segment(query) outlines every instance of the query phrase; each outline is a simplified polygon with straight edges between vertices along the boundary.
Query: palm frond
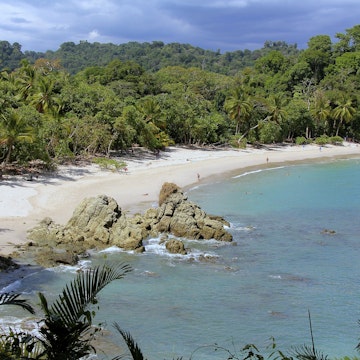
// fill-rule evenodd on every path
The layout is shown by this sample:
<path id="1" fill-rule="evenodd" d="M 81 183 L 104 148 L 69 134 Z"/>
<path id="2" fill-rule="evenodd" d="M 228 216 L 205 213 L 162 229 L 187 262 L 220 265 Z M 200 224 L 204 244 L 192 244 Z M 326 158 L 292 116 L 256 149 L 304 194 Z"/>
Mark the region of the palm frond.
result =
<path id="1" fill-rule="evenodd" d="M 323 354 L 322 352 L 315 349 L 311 346 L 305 345 L 304 345 L 297 347 L 293 348 L 292 353 L 292 355 L 296 358 L 300 360 L 328 360 L 328 356 Z"/>
<path id="2" fill-rule="evenodd" d="M 295 357 L 300 360 L 327 360 L 328 356 L 319 351 L 315 348 L 315 344 L 312 325 L 310 310 L 308 310 L 309 327 L 311 338 L 311 346 L 305 345 L 300 346 L 298 347 L 294 347 L 292 352 L 294 356 Z"/>
<path id="3" fill-rule="evenodd" d="M 29 304 L 27 300 L 23 299 L 18 299 L 20 295 L 21 294 L 9 293 L 3 293 L 1 294 L 0 295 L 0 305 L 14 305 L 19 306 L 26 310 L 32 314 L 35 314 L 35 311 L 33 307 Z"/>
<path id="4" fill-rule="evenodd" d="M 116 330 L 120 333 L 124 340 L 131 354 L 133 360 L 145 360 L 140 348 L 134 340 L 131 334 L 121 329 L 119 325 L 115 322 L 113 325 Z M 122 357 L 121 356 L 114 359 L 113 360 L 121 359 Z"/>
<path id="5" fill-rule="evenodd" d="M 123 278 L 127 273 L 131 271 L 131 267 L 125 263 L 113 266 L 103 265 L 104 266 L 97 267 L 93 270 L 80 273 L 78 275 L 69 285 L 66 285 L 62 293 L 49 309 L 50 313 L 56 313 L 65 324 L 71 325 L 77 322 L 81 316 L 86 315 L 85 310 L 88 305 L 96 303 L 96 296 L 104 287 L 114 280 Z"/>
<path id="6" fill-rule="evenodd" d="M 68 359 L 78 359 L 88 355 L 95 350 L 91 343 L 92 339 L 99 330 L 98 326 L 92 326 L 92 320 L 95 313 L 86 308 L 97 302 L 96 296 L 104 287 L 114 280 L 123 278 L 131 269 L 130 265 L 116 264 L 114 265 L 105 265 L 97 267 L 92 270 L 77 274 L 77 276 L 71 283 L 67 285 L 54 303 L 50 307 L 45 296 L 39 292 L 40 303 L 41 307 L 45 314 L 44 325 L 39 330 L 41 336 L 40 340 L 44 348 L 44 352 L 49 360 Z"/>

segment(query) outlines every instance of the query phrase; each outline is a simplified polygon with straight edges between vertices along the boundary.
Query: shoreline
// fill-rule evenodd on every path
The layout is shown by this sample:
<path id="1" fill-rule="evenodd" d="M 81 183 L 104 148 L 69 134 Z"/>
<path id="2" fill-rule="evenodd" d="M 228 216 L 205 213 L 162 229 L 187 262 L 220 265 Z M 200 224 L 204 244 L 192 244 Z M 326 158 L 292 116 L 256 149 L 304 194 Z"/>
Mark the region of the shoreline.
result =
<path id="1" fill-rule="evenodd" d="M 157 203 L 159 193 L 163 182 L 173 182 L 185 191 L 192 187 L 220 180 L 235 174 L 240 174 L 251 170 L 289 164 L 295 164 L 334 160 L 344 158 L 360 158 L 360 147 L 353 143 L 344 143 L 343 147 L 330 145 L 320 147 L 316 145 L 296 146 L 270 146 L 259 149 L 248 148 L 244 149 L 191 149 L 183 147 L 170 147 L 158 156 L 151 153 L 129 154 L 119 159 L 127 163 L 128 171 L 116 172 L 100 169 L 98 165 L 78 166 L 60 166 L 56 174 L 42 175 L 32 181 L 11 177 L 0 180 L 0 254 L 5 257 L 16 251 L 16 247 L 26 242 L 26 233 L 45 217 L 50 217 L 57 223 L 64 224 L 68 221 L 76 207 L 84 198 L 104 194 L 113 197 L 118 203 L 122 210 L 131 214 L 144 211 Z"/>

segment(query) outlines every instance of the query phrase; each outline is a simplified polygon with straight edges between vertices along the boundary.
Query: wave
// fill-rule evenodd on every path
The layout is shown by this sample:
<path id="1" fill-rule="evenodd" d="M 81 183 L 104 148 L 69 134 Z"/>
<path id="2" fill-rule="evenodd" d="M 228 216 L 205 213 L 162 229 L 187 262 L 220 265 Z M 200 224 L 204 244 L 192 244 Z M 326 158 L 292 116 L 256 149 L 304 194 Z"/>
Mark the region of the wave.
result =
<path id="1" fill-rule="evenodd" d="M 5 293 L 14 292 L 18 293 L 27 294 L 33 293 L 33 290 L 24 290 L 24 284 L 31 282 L 31 278 L 45 270 L 41 267 L 35 266 L 22 266 L 18 269 L 3 275 L 8 275 L 4 284 L 3 282 L 3 286 L 0 290 L 0 293 Z"/>
<path id="2" fill-rule="evenodd" d="M 77 273 L 80 271 L 86 270 L 90 268 L 92 262 L 89 260 L 80 260 L 77 264 L 73 266 L 71 265 L 60 265 L 52 268 L 48 268 L 45 270 L 57 273 Z"/>
<path id="3" fill-rule="evenodd" d="M 286 167 L 284 166 L 281 166 L 277 167 L 269 168 L 259 169 L 243 173 L 232 177 L 234 179 L 250 175 L 258 173 L 265 171 L 269 171 L 282 169 Z"/>
<path id="4" fill-rule="evenodd" d="M 224 227 L 231 230 L 238 231 L 242 231 L 247 232 L 252 231 L 256 229 L 256 227 L 250 225 L 246 225 L 246 226 L 230 222 L 230 227 Z"/>
<path id="5" fill-rule="evenodd" d="M 180 240 L 184 243 L 187 254 L 174 254 L 169 252 L 166 248 L 166 240 L 179 239 L 176 237 L 170 236 L 164 241 L 163 236 L 146 239 L 142 242 L 146 250 L 142 253 L 136 255 L 143 256 L 156 256 L 173 260 L 182 261 L 200 262 L 209 261 L 215 261 L 220 257 L 211 249 L 216 249 L 222 246 L 228 245 L 232 243 L 218 241 L 214 239 L 206 240 L 193 240 L 180 238 Z M 125 250 L 115 246 L 113 246 L 97 252 L 97 254 L 105 254 L 120 253 L 133 254 L 135 253 L 132 249 L 131 251 Z"/>
<path id="6" fill-rule="evenodd" d="M 206 249 L 197 248 L 193 246 L 189 249 L 188 245 L 197 245 L 201 247 L 205 245 L 209 246 L 214 246 L 214 244 L 218 244 L 219 242 L 215 240 L 206 240 L 206 244 L 204 244 L 204 240 L 200 242 L 197 240 L 179 239 L 183 241 L 187 252 L 188 253 L 184 255 L 180 254 L 173 254 L 168 252 L 166 248 L 166 241 L 163 241 L 163 238 L 159 237 L 144 240 L 145 252 L 142 254 L 147 255 L 154 254 L 163 257 L 180 260 L 189 261 L 200 261 L 204 259 L 215 259 L 219 257 L 213 252 L 209 251 Z M 169 237 L 169 239 L 176 239 L 176 237 Z"/>
<path id="7" fill-rule="evenodd" d="M 98 252 L 101 253 L 109 253 L 124 252 L 124 250 L 116 246 L 111 246 L 111 247 L 104 249 Z"/>
<path id="8" fill-rule="evenodd" d="M 268 276 L 269 278 L 277 280 L 281 280 L 293 282 L 301 282 L 308 283 L 312 280 L 310 278 L 299 275 L 293 274 L 272 274 Z"/>
<path id="9" fill-rule="evenodd" d="M 4 287 L 0 290 L 0 293 L 5 293 L 14 292 L 18 289 L 21 284 L 21 280 L 17 280 Z"/>

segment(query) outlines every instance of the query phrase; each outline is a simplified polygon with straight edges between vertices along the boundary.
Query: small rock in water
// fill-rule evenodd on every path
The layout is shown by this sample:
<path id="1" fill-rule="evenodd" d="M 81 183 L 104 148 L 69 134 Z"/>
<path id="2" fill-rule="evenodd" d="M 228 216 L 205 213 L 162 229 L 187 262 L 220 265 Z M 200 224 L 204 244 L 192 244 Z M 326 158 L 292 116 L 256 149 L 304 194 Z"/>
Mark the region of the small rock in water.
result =
<path id="1" fill-rule="evenodd" d="M 335 230 L 325 229 L 320 232 L 323 234 L 332 235 L 336 234 L 336 231 Z"/>

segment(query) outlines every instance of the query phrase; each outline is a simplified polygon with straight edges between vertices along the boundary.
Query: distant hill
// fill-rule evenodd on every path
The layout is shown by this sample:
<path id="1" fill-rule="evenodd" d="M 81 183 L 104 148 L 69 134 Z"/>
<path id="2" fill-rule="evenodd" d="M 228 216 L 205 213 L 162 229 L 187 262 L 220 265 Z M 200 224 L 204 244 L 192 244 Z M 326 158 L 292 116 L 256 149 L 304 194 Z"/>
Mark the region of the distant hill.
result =
<path id="1" fill-rule="evenodd" d="M 21 45 L 17 43 L 11 44 L 6 41 L 0 41 L 0 70 L 8 69 L 13 70 L 19 66 L 22 59 L 27 59 L 32 63 L 40 58 L 59 59 L 62 65 L 69 73 L 74 74 L 85 68 L 93 66 L 103 66 L 115 59 L 123 61 L 134 61 L 143 67 L 146 71 L 155 72 L 164 67 L 169 66 L 197 67 L 205 70 L 232 76 L 245 67 L 253 65 L 255 60 L 273 50 L 279 50 L 285 55 L 296 55 L 300 52 L 296 44 L 290 45 L 282 41 L 273 42 L 267 41 L 262 49 L 252 51 L 248 50 L 239 50 L 222 54 L 218 51 L 205 50 L 188 44 L 172 43 L 166 44 L 161 41 L 155 41 L 148 43 L 131 42 L 118 45 L 107 43 L 81 41 L 77 44 L 70 42 L 63 43 L 58 50 L 54 51 L 49 50 L 44 53 L 32 51 L 21 52 Z"/>

